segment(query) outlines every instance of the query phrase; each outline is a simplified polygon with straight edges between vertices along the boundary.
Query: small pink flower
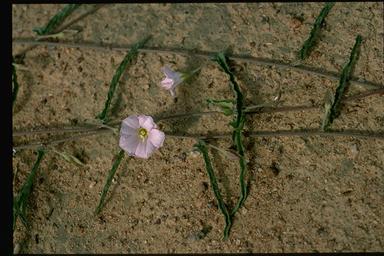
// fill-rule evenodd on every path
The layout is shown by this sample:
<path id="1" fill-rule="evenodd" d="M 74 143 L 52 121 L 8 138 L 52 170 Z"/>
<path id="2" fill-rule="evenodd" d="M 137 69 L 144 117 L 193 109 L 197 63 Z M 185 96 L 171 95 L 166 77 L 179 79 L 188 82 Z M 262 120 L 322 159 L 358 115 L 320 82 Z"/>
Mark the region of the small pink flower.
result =
<path id="1" fill-rule="evenodd" d="M 175 97 L 176 94 L 175 91 L 176 86 L 183 82 L 184 74 L 180 72 L 173 71 L 173 70 L 166 66 L 165 66 L 161 68 L 161 71 L 165 74 L 166 78 L 161 81 L 161 85 L 164 89 L 169 90 L 172 96 Z"/>
<path id="2" fill-rule="evenodd" d="M 158 129 L 151 116 L 141 115 L 132 115 L 127 118 L 123 120 L 120 132 L 120 137 L 119 146 L 129 154 L 129 155 L 141 158 L 147 159 L 152 153 L 156 149 L 160 148 L 163 144 L 165 137 L 164 133 Z"/>

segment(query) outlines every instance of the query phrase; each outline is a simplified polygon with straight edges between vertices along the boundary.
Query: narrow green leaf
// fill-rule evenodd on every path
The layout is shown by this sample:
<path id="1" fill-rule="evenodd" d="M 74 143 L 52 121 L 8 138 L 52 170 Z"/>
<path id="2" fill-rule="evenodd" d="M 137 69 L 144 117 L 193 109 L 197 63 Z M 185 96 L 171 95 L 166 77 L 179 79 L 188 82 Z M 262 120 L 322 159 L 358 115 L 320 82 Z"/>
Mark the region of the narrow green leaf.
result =
<path id="1" fill-rule="evenodd" d="M 16 100 L 19 89 L 19 85 L 17 79 L 17 75 L 15 65 L 12 64 L 12 88 L 13 86 L 12 91 L 12 107 L 13 107 Z"/>
<path id="2" fill-rule="evenodd" d="M 236 151 L 232 150 L 225 150 L 212 144 L 208 143 L 206 143 L 206 146 L 210 147 L 216 150 L 223 155 L 231 160 L 238 160 L 239 158 L 238 153 Z"/>
<path id="3" fill-rule="evenodd" d="M 221 110 L 223 111 L 224 115 L 228 116 L 233 114 L 233 111 L 234 105 L 232 100 L 221 100 L 207 99 L 207 103 L 210 104 L 220 107 Z"/>
<path id="4" fill-rule="evenodd" d="M 127 67 L 134 59 L 137 55 L 138 53 L 138 49 L 143 47 L 148 40 L 149 40 L 151 36 L 149 36 L 134 45 L 127 54 L 117 69 L 112 79 L 103 111 L 95 118 L 97 118 L 103 121 L 103 123 L 107 122 L 107 115 L 113 96 L 118 84 L 120 78 Z"/>
<path id="5" fill-rule="evenodd" d="M 46 35 L 54 31 L 71 13 L 78 8 L 81 4 L 67 4 L 64 8 L 57 13 L 51 18 L 46 26 L 41 28 L 36 28 L 32 30 L 41 36 L 42 35 Z"/>
<path id="6" fill-rule="evenodd" d="M 100 200 L 95 212 L 97 214 L 99 214 L 101 210 L 104 205 L 104 201 L 107 193 L 111 184 L 113 178 L 123 158 L 125 154 L 124 150 L 120 150 L 119 154 L 117 156 L 116 160 L 115 160 L 111 169 L 109 173 L 101 195 Z"/>
<path id="7" fill-rule="evenodd" d="M 38 156 L 36 161 L 33 166 L 31 171 L 27 178 L 26 182 L 23 185 L 19 193 L 15 199 L 14 197 L 13 208 L 13 229 L 15 228 L 16 222 L 17 217 L 20 217 L 21 220 L 24 225 L 28 228 L 28 226 L 26 216 L 26 210 L 28 202 L 29 197 L 32 190 L 32 187 L 37 171 L 45 152 L 43 149 L 39 149 L 38 152 Z"/>
<path id="8" fill-rule="evenodd" d="M 303 60 L 309 56 L 310 52 L 315 44 L 317 39 L 320 32 L 321 27 L 324 21 L 330 10 L 331 10 L 335 3 L 333 2 L 327 2 L 316 19 L 312 29 L 308 38 L 304 43 L 299 53 L 300 58 Z"/>
<path id="9" fill-rule="evenodd" d="M 228 210 L 226 206 L 220 193 L 216 177 L 210 160 L 205 142 L 201 140 L 199 140 L 197 144 L 195 146 L 203 155 L 203 160 L 204 158 L 205 165 L 210 181 L 212 190 L 213 190 L 216 199 L 218 203 L 218 206 L 224 216 L 225 220 L 224 239 L 225 240 L 228 238 L 230 229 L 232 225 L 231 215 L 230 215 Z"/>
<path id="10" fill-rule="evenodd" d="M 358 57 L 360 48 L 362 42 L 362 38 L 359 34 L 355 39 L 355 44 L 351 52 L 350 57 L 348 63 L 344 67 L 341 73 L 339 84 L 336 90 L 334 98 L 333 103 L 329 110 L 326 109 L 326 114 L 323 123 L 322 128 L 324 131 L 329 129 L 330 126 L 339 113 L 341 104 L 342 97 L 348 83 L 351 78 L 352 73 L 354 65 Z"/>
<path id="11" fill-rule="evenodd" d="M 214 59 L 220 66 L 229 77 L 230 81 L 230 86 L 234 94 L 236 103 L 236 107 L 234 115 L 234 120 L 229 124 L 234 128 L 232 136 L 232 139 L 238 153 L 239 157 L 240 175 L 239 174 L 240 192 L 240 196 L 236 205 L 234 209 L 232 210 L 231 215 L 234 216 L 238 209 L 242 206 L 246 199 L 248 194 L 248 190 L 244 179 L 247 171 L 245 157 L 244 146 L 242 140 L 242 134 L 245 121 L 244 102 L 244 98 L 242 94 L 239 86 L 237 83 L 234 75 L 231 71 L 227 63 L 228 57 L 223 53 L 218 53 Z"/>
<path id="12" fill-rule="evenodd" d="M 72 36 L 79 32 L 80 31 L 76 30 L 67 29 L 60 32 L 54 34 L 50 34 L 46 35 L 37 36 L 36 40 L 39 41 L 47 39 L 54 39 L 58 40 L 60 39 L 62 40 Z"/>
<path id="13" fill-rule="evenodd" d="M 83 164 L 79 159 L 72 155 L 68 154 L 64 152 L 60 152 L 55 150 L 52 151 L 54 152 L 62 157 L 64 157 L 62 158 L 68 162 L 73 163 L 83 166 L 84 166 L 84 162 Z"/>

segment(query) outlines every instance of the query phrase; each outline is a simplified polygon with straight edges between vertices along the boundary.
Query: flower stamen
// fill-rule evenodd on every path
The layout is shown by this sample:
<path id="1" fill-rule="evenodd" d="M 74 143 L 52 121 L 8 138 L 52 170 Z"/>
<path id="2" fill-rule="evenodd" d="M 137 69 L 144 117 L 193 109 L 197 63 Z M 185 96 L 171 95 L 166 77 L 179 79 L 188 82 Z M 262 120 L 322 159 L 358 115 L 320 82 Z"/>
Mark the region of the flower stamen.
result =
<path id="1" fill-rule="evenodd" d="M 145 128 L 141 128 L 139 129 L 138 130 L 138 136 L 143 140 L 148 136 L 148 132 Z"/>

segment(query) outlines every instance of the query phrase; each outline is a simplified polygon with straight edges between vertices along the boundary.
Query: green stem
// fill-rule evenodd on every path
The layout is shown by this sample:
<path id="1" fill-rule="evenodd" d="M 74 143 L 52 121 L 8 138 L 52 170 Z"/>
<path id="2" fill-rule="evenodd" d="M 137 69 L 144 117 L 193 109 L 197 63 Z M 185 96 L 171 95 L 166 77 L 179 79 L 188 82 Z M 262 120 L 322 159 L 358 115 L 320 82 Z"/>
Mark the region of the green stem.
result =
<path id="1" fill-rule="evenodd" d="M 244 99 L 239 86 L 236 81 L 234 75 L 231 71 L 227 63 L 227 58 L 222 52 L 216 55 L 215 59 L 229 77 L 230 81 L 230 86 L 234 93 L 236 102 L 236 112 L 234 113 L 235 119 L 231 124 L 234 129 L 232 139 L 236 147 L 239 157 L 240 173 L 239 177 L 240 189 L 240 196 L 236 205 L 234 209 L 232 210 L 231 215 L 234 216 L 237 211 L 243 204 L 247 197 L 248 193 L 247 187 L 245 181 L 245 177 L 247 170 L 246 165 L 244 148 L 242 140 L 242 133 L 245 121 L 244 103 Z"/>

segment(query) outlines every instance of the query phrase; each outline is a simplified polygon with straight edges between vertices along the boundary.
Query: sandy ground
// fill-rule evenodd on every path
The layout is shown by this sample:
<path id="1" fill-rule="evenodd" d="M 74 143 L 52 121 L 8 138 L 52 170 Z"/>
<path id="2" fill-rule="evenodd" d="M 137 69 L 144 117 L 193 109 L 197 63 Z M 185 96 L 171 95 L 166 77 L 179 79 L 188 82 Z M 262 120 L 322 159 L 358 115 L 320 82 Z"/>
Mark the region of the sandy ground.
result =
<path id="1" fill-rule="evenodd" d="M 28 232 L 19 221 L 13 237 L 16 250 L 27 253 L 160 253 L 215 252 L 293 252 L 384 251 L 384 141 L 341 137 L 334 138 L 314 137 L 247 138 L 245 142 L 251 180 L 250 194 L 244 206 L 236 216 L 228 241 L 221 240 L 225 220 L 217 208 L 201 156 L 191 153 L 195 140 L 167 137 L 163 147 L 148 160 L 124 158 L 111 189 L 113 193 L 99 217 L 93 215 L 108 172 L 118 151 L 118 138 L 110 133 L 58 145 L 55 149 L 75 155 L 86 163 L 82 168 L 49 151 L 41 164 L 27 212 L 31 227 Z M 103 43 L 133 44 L 148 34 L 154 35 L 148 45 L 217 51 L 231 47 L 233 52 L 294 62 L 298 50 L 307 37 L 313 22 L 324 4 L 318 3 L 244 3 L 240 4 L 115 4 L 106 6 L 70 27 L 82 31 L 71 41 Z M 13 116 L 13 130 L 81 124 L 91 120 L 102 110 L 112 76 L 124 56 L 125 52 L 45 47 L 37 47 L 27 53 L 24 61 L 29 70 L 18 70 L 20 89 Z M 114 102 L 113 119 L 121 120 L 131 114 L 172 114 L 207 110 L 206 98 L 232 98 L 226 76 L 214 62 L 172 54 L 142 53 L 122 77 Z M 321 40 L 305 64 L 338 72 L 348 59 L 357 34 L 361 34 L 364 40 L 354 76 L 382 84 L 384 80 L 383 69 L 384 44 L 383 3 L 337 3 L 327 17 Z M 295 71 L 280 71 L 274 68 L 238 62 L 236 75 L 247 96 L 248 105 L 272 101 L 281 86 L 281 105 L 309 105 L 321 102 L 327 89 L 335 90 L 338 82 Z M 333 123 L 333 128 L 382 131 L 384 126 L 384 98 L 376 95 L 346 104 L 342 115 Z M 254 115 L 247 119 L 246 130 L 267 130 L 317 128 L 321 124 L 322 110 L 315 110 Z M 31 29 L 44 25 L 63 5 L 13 5 L 13 38 L 35 36 Z M 160 124 L 163 132 L 212 133 L 229 131 L 230 117 L 215 115 L 198 118 L 164 121 Z M 210 151 L 224 198 L 232 208 L 239 194 L 237 164 L 214 151 Z M 157 85 L 163 77 L 160 69 L 164 64 L 180 70 L 197 63 L 202 66 L 201 72 L 192 82 L 179 86 L 177 103 Z M 14 191 L 19 191 L 36 158 L 34 150 L 21 150 L 13 157 Z M 350 86 L 347 96 L 368 89 L 361 86 Z M 223 148 L 231 146 L 230 139 L 211 142 Z M 69 19 L 90 8 L 83 5 Z M 13 55 L 26 47 L 14 44 Z M 200 235 L 203 229 L 210 231 L 204 236 Z M 22 143 L 26 139 L 17 139 L 14 143 Z"/>

